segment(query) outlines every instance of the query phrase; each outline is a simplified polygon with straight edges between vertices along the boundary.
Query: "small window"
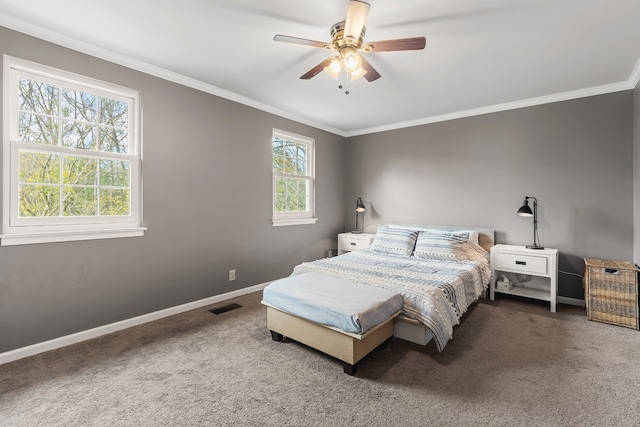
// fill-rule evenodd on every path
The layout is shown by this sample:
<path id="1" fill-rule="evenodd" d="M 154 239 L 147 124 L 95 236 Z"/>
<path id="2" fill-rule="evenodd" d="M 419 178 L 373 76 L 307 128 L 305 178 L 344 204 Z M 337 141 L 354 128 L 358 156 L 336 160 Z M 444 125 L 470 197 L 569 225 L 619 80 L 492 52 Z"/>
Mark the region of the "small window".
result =
<path id="1" fill-rule="evenodd" d="M 4 60 L 3 222 L 2 246 L 7 245 L 117 237 L 140 236 L 143 232 L 141 213 L 141 177 L 140 92 L 6 56 Z"/>
<path id="2" fill-rule="evenodd" d="M 312 224 L 316 222 L 314 204 L 315 183 L 314 178 L 314 139 L 274 129 L 272 138 L 273 184 L 273 226 L 289 225 Z"/>

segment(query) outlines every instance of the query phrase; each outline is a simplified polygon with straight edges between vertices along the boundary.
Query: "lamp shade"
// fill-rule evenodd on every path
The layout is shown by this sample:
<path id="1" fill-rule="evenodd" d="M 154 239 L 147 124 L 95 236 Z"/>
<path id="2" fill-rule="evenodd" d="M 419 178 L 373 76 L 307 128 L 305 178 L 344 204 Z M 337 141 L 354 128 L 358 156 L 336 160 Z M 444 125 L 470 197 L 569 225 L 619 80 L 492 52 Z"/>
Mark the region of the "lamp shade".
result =
<path id="1" fill-rule="evenodd" d="M 358 68 L 358 69 L 350 73 L 350 80 L 353 81 L 354 81 L 365 75 L 368 72 L 361 67 Z"/>
<path id="2" fill-rule="evenodd" d="M 362 61 L 362 57 L 356 52 L 354 48 L 347 48 L 343 49 L 343 53 L 342 64 L 343 68 L 348 72 L 353 72 L 357 70 L 361 67 Z"/>
<path id="3" fill-rule="evenodd" d="M 524 217 L 529 217 L 533 216 L 533 212 L 528 203 L 528 198 L 524 200 L 523 204 L 519 209 L 517 212 L 518 215 Z"/>
<path id="4" fill-rule="evenodd" d="M 366 209 L 363 203 L 361 198 L 358 198 L 357 201 L 356 208 L 356 212 L 365 212 Z"/>
<path id="5" fill-rule="evenodd" d="M 337 80 L 339 79 L 341 69 L 342 69 L 340 58 L 336 56 L 331 59 L 331 60 L 330 64 L 323 69 L 333 78 Z"/>

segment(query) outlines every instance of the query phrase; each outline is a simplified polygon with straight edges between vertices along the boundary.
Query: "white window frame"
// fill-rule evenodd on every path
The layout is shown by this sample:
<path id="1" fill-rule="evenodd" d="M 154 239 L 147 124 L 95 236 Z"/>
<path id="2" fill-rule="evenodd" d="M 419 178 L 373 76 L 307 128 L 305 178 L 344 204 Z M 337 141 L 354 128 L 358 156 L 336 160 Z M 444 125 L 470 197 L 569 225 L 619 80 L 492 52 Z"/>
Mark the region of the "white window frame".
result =
<path id="1" fill-rule="evenodd" d="M 318 220 L 315 216 L 315 139 L 290 132 L 277 129 L 273 129 L 271 141 L 272 177 L 272 209 L 273 213 L 272 222 L 273 226 L 285 226 L 294 225 L 315 224 Z M 278 137 L 290 141 L 306 145 L 307 147 L 307 169 L 308 173 L 304 177 L 310 180 L 309 210 L 304 212 L 276 212 L 276 177 L 281 176 L 296 176 L 294 175 L 289 175 L 277 172 L 273 169 L 273 137 Z"/>
<path id="2" fill-rule="evenodd" d="M 3 55 L 3 197 L 1 246 L 113 238 L 142 236 L 147 228 L 142 225 L 142 182 L 141 95 L 138 91 L 6 55 Z M 33 149 L 80 156 L 96 154 L 86 150 L 21 142 L 18 138 L 18 83 L 20 76 L 94 94 L 128 102 L 129 125 L 128 153 L 112 155 L 100 151 L 101 158 L 130 161 L 130 214 L 125 216 L 55 217 L 47 218 L 20 218 L 19 213 L 19 170 L 19 149 Z"/>

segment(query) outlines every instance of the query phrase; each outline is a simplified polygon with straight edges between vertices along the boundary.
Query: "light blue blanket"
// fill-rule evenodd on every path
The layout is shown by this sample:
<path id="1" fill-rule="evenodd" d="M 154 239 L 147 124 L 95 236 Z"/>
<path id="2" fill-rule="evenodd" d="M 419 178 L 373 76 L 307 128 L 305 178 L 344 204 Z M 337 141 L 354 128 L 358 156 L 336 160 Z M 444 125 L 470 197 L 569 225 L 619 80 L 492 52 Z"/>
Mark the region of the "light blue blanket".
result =
<path id="1" fill-rule="evenodd" d="M 324 325 L 335 327 L 346 332 L 362 334 L 371 328 L 383 322 L 402 309 L 403 302 L 402 298 L 398 293 L 385 289 L 359 283 L 336 277 L 312 273 L 306 273 L 271 282 L 263 291 L 263 301 L 275 307 L 305 319 Z"/>

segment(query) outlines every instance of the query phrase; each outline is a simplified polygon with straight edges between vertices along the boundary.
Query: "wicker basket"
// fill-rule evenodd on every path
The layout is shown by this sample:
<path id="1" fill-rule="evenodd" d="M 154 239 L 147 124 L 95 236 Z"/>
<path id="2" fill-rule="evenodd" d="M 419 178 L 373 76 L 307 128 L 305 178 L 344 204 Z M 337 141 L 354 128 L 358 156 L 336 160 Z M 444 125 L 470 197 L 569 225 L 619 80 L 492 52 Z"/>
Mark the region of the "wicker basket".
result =
<path id="1" fill-rule="evenodd" d="M 585 300 L 588 319 L 639 330 L 638 287 L 638 268 L 631 263 L 585 258 Z"/>

